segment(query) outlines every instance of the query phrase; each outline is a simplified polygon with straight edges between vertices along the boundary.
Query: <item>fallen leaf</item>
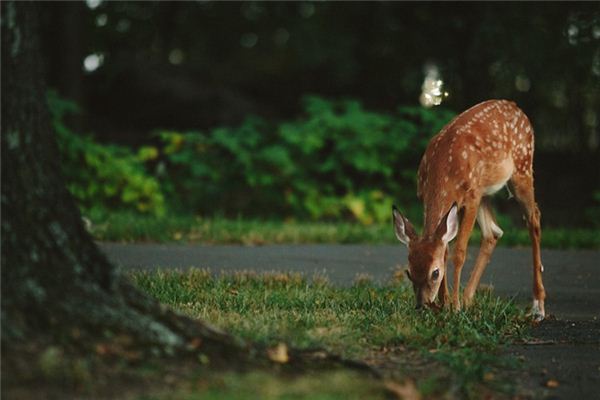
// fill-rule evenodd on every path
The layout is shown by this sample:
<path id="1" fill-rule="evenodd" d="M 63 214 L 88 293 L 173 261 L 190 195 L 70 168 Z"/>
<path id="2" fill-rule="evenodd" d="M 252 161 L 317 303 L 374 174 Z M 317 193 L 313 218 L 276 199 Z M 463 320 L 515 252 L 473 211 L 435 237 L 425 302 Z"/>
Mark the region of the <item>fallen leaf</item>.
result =
<path id="1" fill-rule="evenodd" d="M 558 381 L 554 379 L 551 379 L 546 382 L 546 387 L 552 388 L 556 388 L 560 385 Z"/>
<path id="2" fill-rule="evenodd" d="M 202 339 L 198 337 L 196 337 L 189 341 L 187 345 L 188 349 L 192 350 L 196 350 L 200 347 L 202 343 Z"/>
<path id="3" fill-rule="evenodd" d="M 208 365 L 210 362 L 210 360 L 208 356 L 204 354 L 199 354 L 198 359 L 200 363 L 204 365 Z"/>
<path id="4" fill-rule="evenodd" d="M 267 349 L 267 354 L 270 359 L 275 362 L 280 363 L 288 363 L 289 359 L 287 347 L 285 343 L 279 343 L 278 345 L 272 348 Z"/>
<path id="5" fill-rule="evenodd" d="M 95 349 L 97 354 L 102 356 L 108 354 L 109 352 L 109 347 L 105 344 L 101 343 L 97 343 Z"/>
<path id="6" fill-rule="evenodd" d="M 385 388 L 393 395 L 398 399 L 407 400 L 420 400 L 421 396 L 413 381 L 409 380 L 402 383 L 395 382 L 390 380 L 385 382 Z"/>

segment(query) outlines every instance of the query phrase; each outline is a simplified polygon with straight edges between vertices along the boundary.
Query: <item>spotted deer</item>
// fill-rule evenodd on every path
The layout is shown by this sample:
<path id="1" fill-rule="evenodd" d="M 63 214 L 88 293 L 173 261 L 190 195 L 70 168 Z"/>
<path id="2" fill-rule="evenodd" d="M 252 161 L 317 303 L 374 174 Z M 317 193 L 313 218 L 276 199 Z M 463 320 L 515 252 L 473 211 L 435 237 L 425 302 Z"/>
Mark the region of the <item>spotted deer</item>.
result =
<path id="1" fill-rule="evenodd" d="M 422 235 L 418 236 L 409 220 L 401 214 L 394 205 L 392 212 L 396 237 L 409 248 L 407 274 L 413 285 L 417 308 L 433 304 L 438 296 L 442 305 L 449 305 L 446 263 L 448 252 L 448 243 L 456 237 L 452 261 L 454 266 L 452 304 L 454 310 L 460 310 L 461 304 L 459 297 L 460 278 L 465 259 L 468 241 L 476 220 L 481 229 L 482 237 L 480 248 L 474 267 L 463 294 L 464 307 L 468 307 L 471 303 L 483 272 L 503 231 L 497 224 L 488 198 L 508 183 L 521 206 L 528 226 L 532 246 L 533 260 L 533 302 L 532 315 L 540 321 L 545 315 L 544 304 L 545 292 L 542 280 L 540 212 L 534 199 L 533 171 L 532 166 L 534 146 L 533 129 L 526 115 L 512 102 L 504 100 L 489 100 L 474 106 L 456 117 L 441 130 L 429 143 L 419 165 L 417 194 L 424 204 L 424 222 Z"/>

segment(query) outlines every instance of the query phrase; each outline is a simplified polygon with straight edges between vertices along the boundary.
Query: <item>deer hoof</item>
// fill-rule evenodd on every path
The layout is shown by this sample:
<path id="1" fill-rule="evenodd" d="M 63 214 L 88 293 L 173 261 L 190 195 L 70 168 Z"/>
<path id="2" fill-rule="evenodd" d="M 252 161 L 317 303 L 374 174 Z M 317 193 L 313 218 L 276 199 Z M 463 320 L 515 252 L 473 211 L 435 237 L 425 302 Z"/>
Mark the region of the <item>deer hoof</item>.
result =
<path id="1" fill-rule="evenodd" d="M 545 315 L 543 299 L 542 301 L 535 299 L 534 298 L 532 307 L 530 313 L 529 313 L 535 322 L 540 322 L 545 319 Z"/>

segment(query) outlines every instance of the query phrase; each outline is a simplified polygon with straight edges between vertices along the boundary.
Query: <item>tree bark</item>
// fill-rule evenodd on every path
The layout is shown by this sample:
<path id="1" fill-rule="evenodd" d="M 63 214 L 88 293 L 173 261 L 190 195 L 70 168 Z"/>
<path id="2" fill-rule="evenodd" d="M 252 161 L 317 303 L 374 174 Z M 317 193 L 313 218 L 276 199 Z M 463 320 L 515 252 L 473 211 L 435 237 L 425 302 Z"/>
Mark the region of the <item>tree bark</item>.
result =
<path id="1" fill-rule="evenodd" d="M 43 336 L 52 341 L 74 339 L 68 333 L 76 330 L 79 338 L 84 333 L 87 341 L 102 335 L 128 335 L 139 348 L 157 353 L 194 352 L 244 359 L 250 352 L 244 343 L 204 323 L 181 316 L 142 294 L 117 272 L 100 251 L 84 228 L 79 211 L 68 191 L 60 171 L 58 152 L 48 113 L 40 60 L 37 4 L 28 2 L 2 2 L 2 187 L 1 191 L 2 277 L 2 345 L 26 341 L 36 336 Z"/>

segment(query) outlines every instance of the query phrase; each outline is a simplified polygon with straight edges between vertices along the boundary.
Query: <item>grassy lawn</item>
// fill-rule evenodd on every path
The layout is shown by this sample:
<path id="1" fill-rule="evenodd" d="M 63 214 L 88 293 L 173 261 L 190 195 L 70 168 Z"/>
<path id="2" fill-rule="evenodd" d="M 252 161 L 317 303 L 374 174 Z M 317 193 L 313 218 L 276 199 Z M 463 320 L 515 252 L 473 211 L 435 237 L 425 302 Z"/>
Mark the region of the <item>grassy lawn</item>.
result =
<path id="1" fill-rule="evenodd" d="M 382 383 L 355 373 L 346 371 L 322 372 L 315 374 L 306 374 L 294 377 L 275 375 L 262 371 L 243 373 L 210 374 L 196 377 L 193 384 L 179 385 L 177 389 L 171 389 L 151 394 L 139 396 L 136 400 L 213 400 L 280 399 L 353 400 L 367 399 L 382 400 L 389 399 L 390 390 Z"/>
<path id="2" fill-rule="evenodd" d="M 161 301 L 188 315 L 206 320 L 243 338 L 285 351 L 287 346 L 304 349 L 324 349 L 351 359 L 363 360 L 381 371 L 386 380 L 369 379 L 346 372 L 331 372 L 304 375 L 293 379 L 274 376 L 261 372 L 220 376 L 215 381 L 205 378 L 204 383 L 181 389 L 175 394 L 159 394 L 147 399 L 190 398 L 384 398 L 389 392 L 416 391 L 427 397 L 480 398 L 484 395 L 509 396 L 513 388 L 501 371 L 516 365 L 516 361 L 500 355 L 503 344 L 526 336 L 529 321 L 522 308 L 485 290 L 478 294 L 474 307 L 465 312 L 430 311 L 420 312 L 413 309 L 412 289 L 398 276 L 398 281 L 386 286 L 377 286 L 364 279 L 358 279 L 352 287 L 335 287 L 319 276 L 309 279 L 293 274 L 265 274 L 243 273 L 213 277 L 206 270 L 193 270 L 186 272 L 136 272 L 131 275 L 136 285 Z"/>
<path id="3" fill-rule="evenodd" d="M 103 219 L 93 221 L 91 230 L 96 239 L 106 241 L 116 241 L 133 242 L 138 241 L 171 242 L 255 244 L 309 243 L 397 243 L 390 224 L 361 225 L 357 223 L 341 222 L 295 222 L 213 218 L 208 219 L 191 216 L 170 216 L 159 218 L 128 213 L 114 213 Z M 600 229 L 543 229 L 543 248 L 600 248 Z M 523 228 L 515 229 L 506 227 L 504 235 L 498 244 L 502 246 L 529 246 L 529 233 Z M 475 229 L 471 243 L 477 243 L 479 232 Z"/>

